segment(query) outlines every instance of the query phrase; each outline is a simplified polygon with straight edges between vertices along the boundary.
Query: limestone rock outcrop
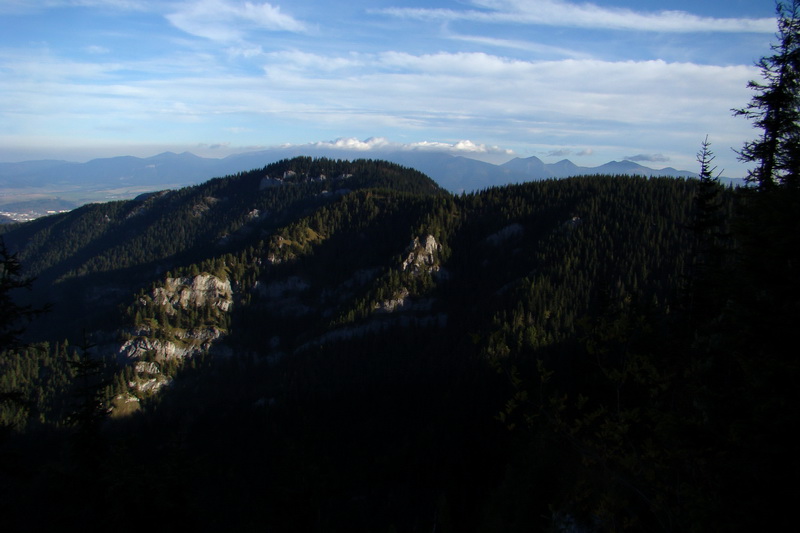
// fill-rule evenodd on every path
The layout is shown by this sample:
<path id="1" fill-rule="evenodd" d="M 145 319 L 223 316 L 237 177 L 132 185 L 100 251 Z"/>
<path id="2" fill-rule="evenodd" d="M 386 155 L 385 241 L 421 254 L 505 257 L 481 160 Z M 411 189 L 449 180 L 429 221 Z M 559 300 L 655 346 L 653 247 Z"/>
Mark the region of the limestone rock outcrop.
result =
<path id="1" fill-rule="evenodd" d="M 440 267 L 438 260 L 438 255 L 441 250 L 441 245 L 438 243 L 433 235 L 428 234 L 425 239 L 423 244 L 418 237 L 415 237 L 407 249 L 408 254 L 402 265 L 402 271 L 421 272 L 435 272 L 439 271 Z"/>
<path id="2" fill-rule="evenodd" d="M 168 306 L 172 308 L 172 312 L 168 311 L 171 315 L 178 307 L 183 309 L 198 308 L 209 305 L 226 312 L 231 309 L 233 302 L 233 294 L 231 285 L 229 280 L 224 280 L 210 274 L 200 274 L 193 277 L 167 278 L 162 286 L 153 290 L 152 297 L 153 303 L 157 305 Z"/>

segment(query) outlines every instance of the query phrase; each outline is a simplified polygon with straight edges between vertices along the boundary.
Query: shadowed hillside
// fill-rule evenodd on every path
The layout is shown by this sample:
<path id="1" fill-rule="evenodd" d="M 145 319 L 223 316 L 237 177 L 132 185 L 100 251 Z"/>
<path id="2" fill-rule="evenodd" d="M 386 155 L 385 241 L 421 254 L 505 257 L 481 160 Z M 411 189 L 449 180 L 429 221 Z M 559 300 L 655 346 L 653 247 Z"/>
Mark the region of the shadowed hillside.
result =
<path id="1" fill-rule="evenodd" d="M 25 401 L 3 403 L 2 510 L 12 526 L 47 527 L 57 520 L 91 528 L 110 523 L 132 531 L 155 521 L 165 528 L 301 531 L 552 531 L 580 524 L 588 530 L 613 530 L 616 523 L 651 530 L 742 524 L 733 487 L 742 487 L 752 502 L 767 505 L 766 494 L 749 487 L 750 471 L 729 471 L 771 434 L 754 415 L 779 400 L 762 388 L 772 374 L 742 370 L 756 363 L 746 352 L 727 359 L 733 337 L 716 323 L 724 292 L 737 282 L 731 229 L 740 194 L 699 180 L 598 175 L 511 185 L 455 197 L 415 170 L 384 162 L 297 158 L 183 189 L 150 194 L 130 201 L 96 204 L 7 229 L 2 237 L 28 275 L 36 277 L 31 292 L 16 292 L 20 302 L 53 307 L 28 326 L 25 347 L 8 351 L 2 359 L 2 386 Z M 765 470 L 786 458 L 783 443 L 773 440 L 774 455 L 758 463 Z M 736 434 L 743 427 L 753 440 Z"/>

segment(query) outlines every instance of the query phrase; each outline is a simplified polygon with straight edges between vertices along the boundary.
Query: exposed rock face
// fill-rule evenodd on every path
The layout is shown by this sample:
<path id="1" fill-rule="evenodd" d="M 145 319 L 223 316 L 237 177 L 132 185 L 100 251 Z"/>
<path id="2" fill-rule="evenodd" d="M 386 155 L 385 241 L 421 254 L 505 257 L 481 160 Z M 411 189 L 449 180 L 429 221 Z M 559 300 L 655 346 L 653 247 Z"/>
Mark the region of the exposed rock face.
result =
<path id="1" fill-rule="evenodd" d="M 171 384 L 171 379 L 162 373 L 161 364 L 168 361 L 180 360 L 211 352 L 227 355 L 230 349 L 214 344 L 227 333 L 223 328 L 212 326 L 184 329 L 154 322 L 149 325 L 137 324 L 126 333 L 129 339 L 115 346 L 117 360 L 134 363 L 135 377 L 128 382 L 128 396 L 123 395 L 115 399 L 114 408 L 121 415 L 135 409 L 136 398 L 154 393 Z M 193 277 L 167 278 L 161 287 L 155 288 L 148 297 L 141 298 L 140 304 L 163 307 L 168 316 L 188 309 L 215 309 L 222 312 L 228 312 L 233 304 L 233 290 L 228 280 L 204 273 Z"/>
<path id="2" fill-rule="evenodd" d="M 437 258 L 438 254 L 441 250 L 441 246 L 436 240 L 433 235 L 428 234 L 425 238 L 424 244 L 421 243 L 419 238 L 415 237 L 408 248 L 408 255 L 402 265 L 402 271 L 409 270 L 413 272 L 435 272 L 440 269 Z"/>
<path id="3" fill-rule="evenodd" d="M 195 328 L 190 330 L 183 330 L 174 328 L 169 330 L 169 338 L 157 338 L 153 336 L 156 332 L 146 327 L 131 331 L 136 336 L 126 341 L 117 348 L 117 360 L 131 362 L 135 371 L 133 378 L 127 382 L 127 392 L 116 397 L 112 403 L 113 416 L 125 416 L 139 409 L 139 399 L 157 393 L 172 383 L 172 378 L 162 372 L 162 364 L 171 360 L 180 360 L 193 357 L 204 353 L 217 353 L 223 355 L 230 355 L 230 348 L 213 344 L 227 333 L 218 327 Z"/>
<path id="4" fill-rule="evenodd" d="M 152 374 L 150 375 L 160 374 L 160 369 L 156 363 L 154 362 L 138 361 L 134 367 L 137 373 L 144 374 Z"/>
<path id="5" fill-rule="evenodd" d="M 140 361 L 135 364 L 136 376 L 133 380 L 128 382 L 128 388 L 133 392 L 144 394 L 154 393 L 171 383 L 171 379 L 163 375 L 157 363 L 153 362 Z M 125 401 L 130 402 L 134 400 L 129 399 L 134 397 L 138 403 L 138 398 L 132 395 L 128 395 L 131 397 Z"/>
<path id="6" fill-rule="evenodd" d="M 407 288 L 402 288 L 399 292 L 395 294 L 393 298 L 375 304 L 374 309 L 377 312 L 391 313 L 392 312 L 403 309 L 408 304 L 409 292 Z"/>
<path id="7" fill-rule="evenodd" d="M 147 377 L 138 376 L 135 380 L 127 382 L 130 390 L 140 394 L 152 394 L 171 384 L 171 380 L 160 374 L 159 375 Z M 138 402 L 138 397 L 131 395 L 129 395 L 128 403 L 134 401 Z"/>
<path id="8" fill-rule="evenodd" d="M 169 342 L 165 342 L 158 339 L 154 339 L 147 337 L 137 337 L 124 342 L 118 351 L 119 355 L 126 359 L 135 360 L 146 356 L 151 353 L 155 354 L 156 359 L 165 360 L 178 357 L 176 344 Z M 185 353 L 180 356 L 187 355 Z"/>
<path id="9" fill-rule="evenodd" d="M 424 239 L 424 244 L 417 236 L 413 239 L 406 251 L 408 255 L 401 265 L 401 269 L 414 275 L 424 273 L 440 273 L 439 254 L 441 247 L 433 235 L 427 234 Z M 430 307 L 430 301 L 413 303 L 409 288 L 401 287 L 388 299 L 374 304 L 373 311 L 377 313 L 392 313 L 396 311 L 427 311 Z"/>
<path id="10" fill-rule="evenodd" d="M 163 287 L 155 288 L 152 295 L 153 302 L 157 305 L 168 306 L 172 307 L 171 315 L 176 308 L 188 309 L 192 307 L 197 308 L 210 305 L 224 311 L 229 311 L 233 303 L 232 290 L 230 282 L 209 274 L 201 274 L 194 277 L 167 278 Z"/>
<path id="11" fill-rule="evenodd" d="M 118 350 L 118 354 L 121 358 L 129 360 L 139 360 L 149 355 L 157 361 L 165 361 L 173 359 L 182 359 L 207 352 L 211 349 L 213 342 L 222 337 L 224 333 L 221 329 L 214 327 L 189 330 L 173 330 L 173 340 L 166 340 L 144 336 L 137 336 L 123 343 Z"/>
<path id="12" fill-rule="evenodd" d="M 192 216 L 196 218 L 201 216 L 210 210 L 209 209 L 219 201 L 219 199 L 209 196 L 204 198 L 192 207 Z"/>

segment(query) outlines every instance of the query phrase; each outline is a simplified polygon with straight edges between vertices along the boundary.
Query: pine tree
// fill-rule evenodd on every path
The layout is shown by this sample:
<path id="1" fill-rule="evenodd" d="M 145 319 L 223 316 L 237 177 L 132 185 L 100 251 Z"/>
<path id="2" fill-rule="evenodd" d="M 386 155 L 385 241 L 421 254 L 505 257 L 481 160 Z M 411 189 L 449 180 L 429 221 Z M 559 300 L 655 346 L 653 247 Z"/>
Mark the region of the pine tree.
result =
<path id="1" fill-rule="evenodd" d="M 773 55 L 763 58 L 759 63 L 765 82 L 748 84 L 756 93 L 748 107 L 734 112 L 752 120 L 762 133 L 757 140 L 746 143 L 740 154 L 740 160 L 757 164 L 747 177 L 757 187 L 744 189 L 734 228 L 738 246 L 731 287 L 725 305 L 718 314 L 716 335 L 707 336 L 704 350 L 715 366 L 708 382 L 721 375 L 726 379 L 708 387 L 717 397 L 713 404 L 717 412 L 714 423 L 723 428 L 726 460 L 719 462 L 721 500 L 740 515 L 731 514 L 743 530 L 772 528 L 766 521 L 780 515 L 793 497 L 777 488 L 792 482 L 800 471 L 795 442 L 787 437 L 786 429 L 796 422 L 796 407 L 800 401 L 795 385 L 800 377 L 800 362 L 796 356 L 794 332 L 800 319 L 800 205 L 800 0 L 778 3 L 778 43 L 772 47 Z M 759 519 L 753 519 L 735 505 L 742 501 L 741 487 L 760 487 L 748 495 L 750 509 L 758 509 Z M 723 473 L 724 468 L 746 463 L 748 467 L 740 472 Z"/>
<path id="2" fill-rule="evenodd" d="M 724 216 L 721 206 L 719 174 L 715 176 L 716 167 L 712 167 L 715 157 L 710 148 L 710 142 L 707 136 L 701 145 L 701 149 L 697 155 L 697 160 L 701 167 L 700 171 L 698 188 L 695 197 L 695 215 L 692 229 L 701 236 L 718 230 Z"/>
<path id="3" fill-rule="evenodd" d="M 756 127 L 763 131 L 759 139 L 747 142 L 739 153 L 739 159 L 744 162 L 758 164 L 748 175 L 748 180 L 763 189 L 779 184 L 797 188 L 800 181 L 798 174 L 800 156 L 800 0 L 792 0 L 791 3 L 779 2 L 777 6 L 778 24 L 778 43 L 772 46 L 773 55 L 764 57 L 757 63 L 764 81 L 751 81 L 748 85 L 756 93 L 746 107 L 734 110 L 734 114 L 751 119 Z"/>
<path id="4" fill-rule="evenodd" d="M 722 195 L 724 191 L 719 182 L 719 175 L 715 175 L 717 168 L 712 166 L 715 157 L 710 148 L 710 142 L 706 136 L 697 155 L 697 160 L 701 167 L 697 187 L 694 198 L 694 214 L 691 229 L 695 237 L 694 262 L 690 279 L 691 286 L 689 292 L 692 299 L 692 310 L 696 318 L 707 317 L 707 313 L 718 312 L 719 300 L 724 298 L 724 282 L 726 277 L 723 271 L 723 265 L 729 253 L 729 235 L 726 229 L 727 212 L 724 207 Z"/>
<path id="5" fill-rule="evenodd" d="M 800 292 L 797 269 L 800 262 L 800 223 L 797 216 L 800 205 L 800 0 L 778 3 L 778 43 L 772 46 L 773 55 L 762 58 L 758 63 L 766 83 L 750 82 L 749 86 L 757 92 L 748 106 L 734 113 L 751 119 L 762 132 L 757 140 L 746 143 L 740 153 L 740 160 L 757 163 L 747 178 L 758 186 L 746 196 L 746 202 L 740 212 L 738 237 L 742 246 L 744 281 L 751 286 L 752 299 L 770 311 L 756 313 L 768 324 L 775 324 L 773 316 L 779 319 L 779 323 L 790 324 L 798 312 L 797 303 Z"/>

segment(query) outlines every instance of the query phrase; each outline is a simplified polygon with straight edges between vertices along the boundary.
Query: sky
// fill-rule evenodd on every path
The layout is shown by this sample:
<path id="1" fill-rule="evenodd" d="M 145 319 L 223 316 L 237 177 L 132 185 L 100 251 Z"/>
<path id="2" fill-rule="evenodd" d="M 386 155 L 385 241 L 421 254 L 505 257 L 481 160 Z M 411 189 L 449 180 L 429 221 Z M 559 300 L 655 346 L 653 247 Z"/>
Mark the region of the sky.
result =
<path id="1" fill-rule="evenodd" d="M 747 83 L 761 76 L 755 64 L 776 40 L 774 0 L 641 1 L 505 0 L 273 0 L 269 2 L 229 0 L 0 0 L 0 161 L 11 162 L 46 158 L 79 161 L 119 155 L 151 156 L 169 150 L 213 157 L 286 145 L 340 146 L 368 151 L 377 149 L 440 150 L 493 162 L 535 155 L 550 164 L 566 158 L 584 167 L 627 158 L 653 168 L 671 167 L 697 171 L 696 154 L 707 135 L 718 171 L 732 178 L 747 173 L 734 151 L 758 134 L 746 118 L 733 116 L 732 109 L 745 107 L 753 95 Z"/>

